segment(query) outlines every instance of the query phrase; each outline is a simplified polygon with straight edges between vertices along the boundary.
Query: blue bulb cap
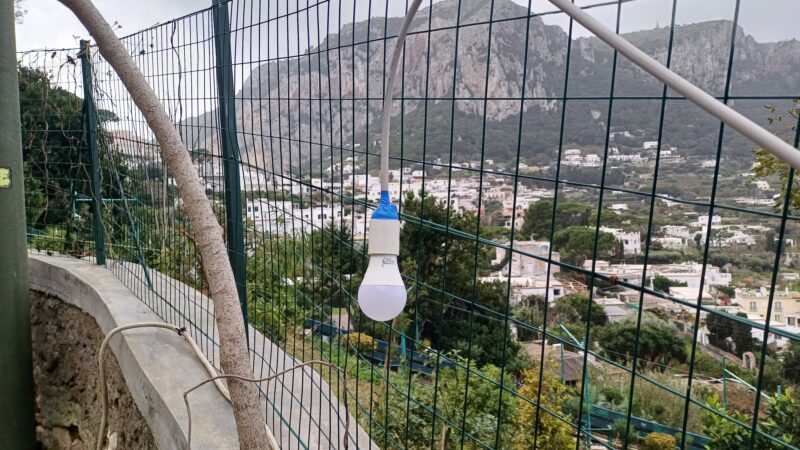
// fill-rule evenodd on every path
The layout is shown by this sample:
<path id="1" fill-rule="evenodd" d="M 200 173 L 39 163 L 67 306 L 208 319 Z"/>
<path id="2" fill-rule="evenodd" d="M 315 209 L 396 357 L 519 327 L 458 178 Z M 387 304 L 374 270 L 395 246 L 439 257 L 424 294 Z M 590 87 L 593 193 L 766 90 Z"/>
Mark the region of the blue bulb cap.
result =
<path id="1" fill-rule="evenodd" d="M 378 206 L 371 217 L 372 219 L 387 220 L 399 220 L 399 216 L 398 211 L 396 206 L 390 203 L 390 197 L 388 191 L 381 191 L 380 202 Z"/>

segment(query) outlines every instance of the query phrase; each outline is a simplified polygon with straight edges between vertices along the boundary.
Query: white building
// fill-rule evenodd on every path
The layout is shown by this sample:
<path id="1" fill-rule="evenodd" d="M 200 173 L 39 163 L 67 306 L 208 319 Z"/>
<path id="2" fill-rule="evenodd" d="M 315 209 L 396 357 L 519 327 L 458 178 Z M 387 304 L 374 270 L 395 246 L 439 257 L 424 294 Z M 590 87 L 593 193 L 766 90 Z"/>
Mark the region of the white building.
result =
<path id="1" fill-rule="evenodd" d="M 731 235 L 725 237 L 720 239 L 717 239 L 715 245 L 723 247 L 734 245 L 746 245 L 751 246 L 756 244 L 756 238 L 739 230 L 733 230 Z"/>
<path id="2" fill-rule="evenodd" d="M 564 286 L 553 275 L 561 270 L 558 265 L 552 265 L 548 263 L 550 252 L 549 241 L 516 241 L 513 248 L 514 250 L 507 264 L 492 276 L 480 278 L 485 282 L 493 282 L 510 283 L 511 287 L 510 304 L 517 307 L 527 296 L 537 295 L 547 298 L 550 303 L 565 295 Z M 506 257 L 506 249 L 496 248 L 496 257 L 492 264 L 499 265 Z M 552 257 L 549 261 L 561 261 L 559 252 L 553 252 Z M 548 265 L 550 269 L 550 275 L 548 284 Z"/>
<path id="3" fill-rule="evenodd" d="M 701 264 L 693 262 L 685 263 L 661 265 L 655 265 L 647 272 L 653 276 L 660 275 L 674 281 L 687 283 L 687 287 L 698 289 L 703 272 Z M 730 285 L 732 279 L 730 273 L 722 272 L 719 267 L 708 264 L 706 268 L 704 285 L 709 286 L 714 286 L 719 285 L 726 286 Z"/>
<path id="4" fill-rule="evenodd" d="M 623 251 L 625 255 L 637 255 L 641 253 L 641 239 L 640 232 L 626 232 L 620 229 L 605 227 L 600 227 L 600 231 L 606 232 L 612 234 L 623 246 Z"/>
<path id="5" fill-rule="evenodd" d="M 653 150 L 658 148 L 658 141 L 644 141 L 642 145 L 642 149 L 647 150 Z"/>
<path id="6" fill-rule="evenodd" d="M 250 191 L 268 190 L 273 187 L 269 182 L 269 178 L 264 170 L 251 169 L 247 169 L 243 167 L 240 170 L 240 186 L 243 190 Z"/>
<path id="7" fill-rule="evenodd" d="M 764 180 L 757 180 L 752 183 L 756 186 L 757 189 L 764 191 L 770 190 L 770 186 L 768 182 Z"/>
<path id="8" fill-rule="evenodd" d="M 705 160 L 701 161 L 701 167 L 704 168 L 714 168 L 716 165 L 716 160 L 714 159 L 707 159 L 709 160 Z"/>
<path id="9" fill-rule="evenodd" d="M 689 230 L 686 226 L 678 225 L 666 225 L 661 228 L 661 232 L 666 236 L 679 238 L 686 239 L 692 239 L 692 235 L 690 234 Z"/>
<path id="10" fill-rule="evenodd" d="M 599 155 L 595 154 L 587 154 L 584 158 L 584 162 L 583 166 L 586 167 L 598 167 L 602 166 L 602 159 Z"/>
<path id="11" fill-rule="evenodd" d="M 608 156 L 608 159 L 612 161 L 625 162 L 636 164 L 642 164 L 648 161 L 650 159 L 642 156 L 640 153 L 626 154 L 618 153 L 616 154 L 612 154 Z"/>
<path id="12" fill-rule="evenodd" d="M 254 224 L 256 230 L 262 233 L 280 236 L 295 233 L 309 233 L 327 226 L 332 223 L 336 223 L 345 218 L 346 213 L 342 206 L 337 204 L 318 206 L 307 208 L 301 208 L 295 203 L 284 201 L 271 201 L 264 199 L 247 200 L 246 207 L 246 219 Z"/>
<path id="13" fill-rule="evenodd" d="M 483 196 L 484 200 L 503 200 L 512 193 L 512 188 L 507 186 L 496 186 L 485 189 Z"/>
<path id="14" fill-rule="evenodd" d="M 366 190 L 368 186 L 379 185 L 380 181 L 379 177 L 375 176 L 371 176 L 366 174 L 357 174 L 352 177 L 353 179 L 353 184 L 354 188 L 364 191 Z"/>
<path id="15" fill-rule="evenodd" d="M 617 298 L 595 297 L 594 301 L 603 308 L 610 323 L 614 323 L 622 321 L 626 318 L 630 310 L 627 304 Z"/>
<path id="16" fill-rule="evenodd" d="M 422 188 L 422 183 L 401 183 L 398 181 L 388 183 L 388 190 L 390 197 L 393 201 L 396 201 L 407 193 L 412 192 L 417 196 L 420 192 Z M 370 185 L 366 195 L 370 201 L 377 201 L 380 199 L 381 191 L 380 183 Z"/>
<path id="17" fill-rule="evenodd" d="M 690 302 L 695 303 L 698 298 L 699 290 L 695 287 L 676 287 L 674 286 L 669 288 L 669 294 L 674 297 L 680 299 Z M 701 303 L 707 305 L 712 305 L 715 303 L 714 298 L 708 291 L 707 285 L 701 295 Z"/>
<path id="18" fill-rule="evenodd" d="M 563 152 L 563 160 L 562 165 L 566 166 L 585 167 L 602 167 L 602 158 L 596 154 L 588 154 L 584 156 L 581 153 L 583 152 L 579 149 L 568 149 Z"/>
<path id="19" fill-rule="evenodd" d="M 614 212 L 618 214 L 622 213 L 624 211 L 628 211 L 629 209 L 628 204 L 624 203 L 616 203 L 611 205 L 610 209 Z"/>
<path id="20" fill-rule="evenodd" d="M 691 241 L 689 239 L 677 237 L 668 236 L 666 237 L 662 237 L 654 238 L 652 242 L 656 242 L 660 243 L 663 248 L 679 250 L 685 248 L 689 246 Z"/>
<path id="21" fill-rule="evenodd" d="M 631 138 L 633 137 L 633 134 L 626 130 L 624 131 L 614 131 L 610 133 L 610 137 L 613 138 L 620 136 Z"/>
<path id="22" fill-rule="evenodd" d="M 696 298 L 703 273 L 703 265 L 698 263 L 691 262 L 687 263 L 655 265 L 648 265 L 647 272 L 648 279 L 657 276 L 661 276 L 677 282 L 686 283 L 688 288 L 694 288 Z M 645 267 L 641 264 L 611 264 L 606 261 L 598 260 L 595 264 L 595 272 L 607 276 L 615 275 L 618 280 L 637 285 L 641 285 L 641 276 Z M 707 264 L 705 275 L 705 286 L 714 286 L 719 285 L 728 286 L 731 282 L 731 273 L 722 272 L 719 267 Z M 591 270 L 593 261 L 588 259 L 583 265 L 584 269 Z"/>
<path id="23" fill-rule="evenodd" d="M 699 227 L 704 228 L 708 225 L 709 216 L 706 214 L 702 214 L 704 215 L 699 215 L 697 221 L 693 222 L 691 225 L 695 227 Z M 711 219 L 711 225 L 714 226 L 719 225 L 723 222 L 721 216 L 717 215 L 713 215 Z"/>

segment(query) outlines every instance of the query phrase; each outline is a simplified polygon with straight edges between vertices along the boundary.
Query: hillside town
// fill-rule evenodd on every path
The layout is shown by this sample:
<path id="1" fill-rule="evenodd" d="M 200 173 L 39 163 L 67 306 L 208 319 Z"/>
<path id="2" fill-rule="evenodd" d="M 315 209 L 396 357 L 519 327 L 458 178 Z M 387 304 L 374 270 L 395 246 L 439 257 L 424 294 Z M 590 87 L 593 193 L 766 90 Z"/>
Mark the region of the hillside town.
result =
<path id="1" fill-rule="evenodd" d="M 611 227 L 601 223 L 597 230 L 613 236 L 617 243 L 613 250 L 582 262 L 578 268 L 597 274 L 618 284 L 614 289 L 594 287 L 594 297 L 611 322 L 621 321 L 640 308 L 666 310 L 675 324 L 677 332 L 689 333 L 694 325 L 695 305 L 745 317 L 763 328 L 751 328 L 753 339 L 762 339 L 770 293 L 763 286 L 755 288 L 732 276 L 730 263 L 722 267 L 690 258 L 690 252 L 707 247 L 720 251 L 772 245 L 764 239 L 774 239 L 770 227 L 717 212 L 711 215 L 688 208 L 686 202 L 668 195 L 654 198 L 669 214 L 670 221 L 647 227 L 647 213 L 635 196 L 624 195 L 623 190 L 610 192 L 613 203 L 604 203 L 603 212 L 619 217 Z M 480 278 L 481 282 L 508 284 L 510 307 L 520 307 L 531 295 L 548 299 L 551 305 L 564 296 L 586 293 L 590 287 L 561 261 L 560 253 L 547 239 L 530 240 L 530 236 L 520 236 L 528 211 L 535 203 L 553 199 L 556 192 L 538 183 L 514 182 L 513 167 L 490 159 L 443 165 L 439 159 L 433 165 L 409 164 L 389 172 L 389 194 L 396 202 L 407 196 L 429 196 L 457 211 L 462 210 L 476 214 L 487 226 L 507 230 L 498 234 L 492 266 L 499 269 Z M 246 197 L 244 218 L 257 232 L 273 236 L 300 236 L 334 225 L 352 230 L 353 242 L 364 244 L 369 232 L 369 204 L 375 204 L 380 196 L 379 176 L 365 173 L 365 153 L 354 151 L 348 156 L 335 160 L 325 158 L 319 176 L 297 180 L 290 175 L 269 177 L 263 169 L 243 165 L 239 175 L 242 190 L 251 194 Z M 689 163 L 676 147 L 660 148 L 657 141 L 643 140 L 639 149 L 609 147 L 606 170 L 635 170 L 652 163 L 658 154 L 661 164 Z M 777 299 L 770 327 L 784 332 L 769 337 L 779 351 L 788 343 L 787 334 L 800 334 L 800 284 L 790 290 L 787 282 L 785 288 L 772 294 Z M 749 194 L 721 199 L 734 204 L 773 206 L 776 194 L 767 180 L 753 178 L 752 171 L 743 171 L 737 175 Z M 563 149 L 560 166 L 596 171 L 603 167 L 604 155 L 576 148 Z M 196 166 L 210 193 L 224 190 L 224 172 L 217 157 L 197 158 Z M 687 254 L 686 260 L 644 264 L 648 232 L 651 244 L 650 252 L 667 251 Z M 792 265 L 797 259 L 792 238 L 787 238 L 782 261 L 788 270 L 780 276 L 786 281 L 800 280 Z M 516 176 L 551 174 L 558 162 L 536 167 L 519 162 Z M 585 198 L 593 189 L 567 185 L 559 188 L 571 198 Z M 707 328 L 698 329 L 698 343 L 710 347 Z M 615 131 L 609 137 L 635 140 L 638 133 Z M 699 168 L 713 167 L 717 160 L 699 160 Z M 653 279 L 669 280 L 668 288 L 654 286 Z M 512 246 L 508 240 L 513 226 L 515 234 Z M 704 322 L 707 314 L 701 310 L 699 324 Z"/>

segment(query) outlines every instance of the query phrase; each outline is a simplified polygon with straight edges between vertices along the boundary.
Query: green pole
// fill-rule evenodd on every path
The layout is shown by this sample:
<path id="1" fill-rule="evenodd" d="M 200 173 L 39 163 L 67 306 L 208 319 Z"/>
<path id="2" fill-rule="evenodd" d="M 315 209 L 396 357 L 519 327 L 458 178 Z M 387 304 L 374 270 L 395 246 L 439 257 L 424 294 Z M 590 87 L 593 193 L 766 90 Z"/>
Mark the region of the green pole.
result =
<path id="1" fill-rule="evenodd" d="M 246 259 L 244 247 L 244 231 L 240 177 L 240 151 L 238 142 L 235 107 L 235 91 L 231 50 L 231 34 L 227 0 L 213 0 L 212 13 L 214 29 L 214 36 L 219 113 L 220 117 L 220 140 L 224 163 L 223 167 L 225 188 L 226 234 L 229 258 L 236 282 L 249 346 L 249 330 L 246 289 Z"/>
<path id="2" fill-rule="evenodd" d="M 591 409 L 590 390 L 589 383 L 588 366 L 584 368 L 584 384 L 586 403 L 587 417 L 586 415 L 587 429 L 586 448 L 591 448 L 592 441 L 591 422 Z M 586 346 L 588 349 L 588 336 L 586 340 Z M 585 349 L 584 351 L 589 351 Z"/>
<path id="3" fill-rule="evenodd" d="M 726 364 L 726 358 L 723 354 L 722 360 L 723 372 L 723 408 L 727 408 L 727 380 L 726 371 L 727 373 Z"/>
<path id="4" fill-rule="evenodd" d="M 90 152 L 91 164 L 93 219 L 93 226 L 95 245 L 95 254 L 96 264 L 105 265 L 105 235 L 102 220 L 103 203 L 100 182 L 100 174 L 99 153 L 97 135 L 97 126 L 98 122 L 96 108 L 93 98 L 93 92 L 89 40 L 80 40 L 80 49 L 84 98 L 85 129 L 87 142 Z"/>
<path id="5" fill-rule="evenodd" d="M 32 372 L 30 310 L 26 240 L 26 218 L 23 185 L 23 172 L 17 65 L 15 45 L 14 1 L 2 1 L 0 5 L 0 118 L 0 204 L 2 216 L 0 241 L 0 314 L 0 449 L 33 449 L 35 444 L 34 393 Z"/>

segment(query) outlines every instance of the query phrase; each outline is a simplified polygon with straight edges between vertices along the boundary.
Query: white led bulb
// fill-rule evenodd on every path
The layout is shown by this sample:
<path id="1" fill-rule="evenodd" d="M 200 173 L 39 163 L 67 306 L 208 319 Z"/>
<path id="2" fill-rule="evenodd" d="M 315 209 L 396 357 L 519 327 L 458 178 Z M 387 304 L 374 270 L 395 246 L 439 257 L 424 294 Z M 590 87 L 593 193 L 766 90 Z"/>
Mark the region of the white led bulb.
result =
<path id="1" fill-rule="evenodd" d="M 358 291 L 358 301 L 359 307 L 364 314 L 375 321 L 389 321 L 401 313 L 406 304 L 407 295 L 399 269 L 398 262 L 400 222 L 397 218 L 388 218 L 378 217 L 376 213 L 370 221 L 368 252 L 370 256 L 370 261 L 368 267 Z M 394 217 L 397 211 L 392 207 Z M 385 202 L 388 207 L 388 194 Z"/>
<path id="2" fill-rule="evenodd" d="M 377 321 L 387 321 L 392 319 L 402 312 L 406 304 L 406 291 L 400 274 L 396 255 L 371 254 L 368 268 L 358 292 L 358 303 L 361 310 L 370 318 Z"/>

